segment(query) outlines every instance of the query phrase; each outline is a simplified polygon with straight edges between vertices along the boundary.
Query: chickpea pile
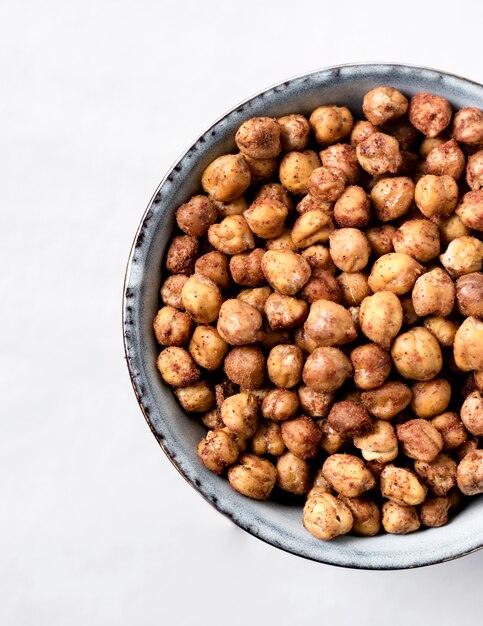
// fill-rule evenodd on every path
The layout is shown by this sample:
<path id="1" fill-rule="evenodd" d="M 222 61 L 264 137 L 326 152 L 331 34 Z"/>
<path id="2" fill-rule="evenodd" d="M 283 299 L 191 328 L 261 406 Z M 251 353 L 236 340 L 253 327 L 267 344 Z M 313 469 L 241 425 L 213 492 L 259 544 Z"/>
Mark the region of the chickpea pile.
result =
<path id="1" fill-rule="evenodd" d="M 483 242 L 483 111 L 472 107 L 454 111 L 446 98 L 422 92 L 409 99 L 392 87 L 379 86 L 366 93 L 361 106 L 366 119 L 355 121 L 348 107 L 331 105 L 318 106 L 311 114 L 251 118 L 242 123 L 235 136 L 238 152 L 217 157 L 203 172 L 201 183 L 204 193 L 190 198 L 175 212 L 179 231 L 171 240 L 165 264 L 169 274 L 161 288 L 162 307 L 154 319 L 154 333 L 162 348 L 156 366 L 186 412 L 195 414 L 208 430 L 198 447 L 199 460 L 213 473 L 226 474 L 232 487 L 245 496 L 262 500 L 274 496 L 304 497 L 303 524 L 316 538 L 327 540 L 349 532 L 370 537 L 382 531 L 398 534 L 444 525 L 466 497 L 483 493 Z"/>

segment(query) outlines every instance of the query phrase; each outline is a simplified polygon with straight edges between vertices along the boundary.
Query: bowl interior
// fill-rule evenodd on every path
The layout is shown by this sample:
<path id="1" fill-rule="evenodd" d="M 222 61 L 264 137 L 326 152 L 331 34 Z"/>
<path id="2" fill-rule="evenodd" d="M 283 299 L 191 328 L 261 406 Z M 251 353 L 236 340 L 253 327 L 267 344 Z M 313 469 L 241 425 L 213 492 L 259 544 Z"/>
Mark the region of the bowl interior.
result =
<path id="1" fill-rule="evenodd" d="M 253 501 L 234 492 L 226 480 L 207 471 L 196 458 L 196 447 L 204 431 L 198 420 L 185 414 L 176 401 L 170 389 L 162 382 L 155 365 L 159 349 L 152 332 L 152 321 L 159 306 L 159 290 L 163 275 L 163 257 L 173 226 L 175 208 L 199 191 L 201 172 L 214 158 L 235 148 L 233 136 L 243 119 L 258 115 L 279 116 L 295 112 L 308 113 L 321 104 L 346 104 L 355 114 L 359 114 L 363 95 L 376 85 L 392 85 L 408 95 L 426 91 L 446 97 L 454 107 L 473 106 L 483 107 L 483 86 L 465 79 L 424 68 L 393 65 L 353 65 L 326 69 L 286 81 L 255 96 L 229 112 L 200 137 L 179 160 L 161 183 L 147 209 L 135 238 L 127 270 L 124 297 L 124 336 L 126 355 L 135 391 L 148 423 L 163 448 L 179 471 L 213 505 L 245 530 L 279 548 L 318 561 L 342 566 L 374 569 L 415 567 L 451 559 L 483 546 L 483 498 L 477 498 L 445 527 L 423 530 L 404 536 L 381 535 L 373 538 L 342 537 L 330 542 L 319 542 L 302 527 L 300 507 L 273 501 L 263 502 Z"/>

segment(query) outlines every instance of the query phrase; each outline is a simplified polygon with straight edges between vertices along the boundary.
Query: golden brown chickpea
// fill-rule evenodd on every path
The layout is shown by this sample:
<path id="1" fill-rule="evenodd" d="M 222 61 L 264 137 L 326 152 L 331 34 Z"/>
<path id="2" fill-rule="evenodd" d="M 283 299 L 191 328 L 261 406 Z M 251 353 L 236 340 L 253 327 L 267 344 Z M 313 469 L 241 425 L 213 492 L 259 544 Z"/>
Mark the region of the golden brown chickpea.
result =
<path id="1" fill-rule="evenodd" d="M 470 229 L 464 225 L 459 216 L 455 213 L 450 216 L 438 224 L 440 231 L 441 240 L 446 246 L 455 239 L 466 236 L 470 234 Z"/>
<path id="2" fill-rule="evenodd" d="M 268 117 L 253 117 L 242 123 L 235 136 L 235 140 L 238 147 L 242 153 L 253 159 L 269 159 L 277 157 L 281 150 L 280 135 L 280 126 L 276 120 Z"/>
<path id="3" fill-rule="evenodd" d="M 352 367 L 350 361 L 341 350 L 333 347 L 322 347 L 316 349 L 310 354 L 305 363 L 302 376 L 305 385 L 318 392 L 332 392 L 339 388 L 352 373 Z"/>
<path id="4" fill-rule="evenodd" d="M 330 455 L 334 454 L 340 450 L 347 442 L 346 436 L 334 430 L 328 423 L 326 419 L 317 420 L 317 423 L 322 433 L 322 438 L 319 446 Z"/>
<path id="5" fill-rule="evenodd" d="M 251 439 L 251 447 L 254 454 L 261 456 L 268 454 L 275 456 L 280 456 L 284 452 L 285 448 L 281 434 L 280 424 L 272 421 L 264 420 L 260 422 L 260 423 L 256 432 Z"/>
<path id="6" fill-rule="evenodd" d="M 421 477 L 435 495 L 440 496 L 446 495 L 456 484 L 456 474 L 457 464 L 448 454 L 438 454 L 436 458 L 429 462 L 417 460 L 414 465 L 415 470 L 419 477 Z"/>
<path id="7" fill-rule="evenodd" d="M 220 410 L 221 417 L 225 425 L 231 433 L 244 439 L 252 437 L 257 430 L 259 418 L 259 404 L 257 398 L 252 393 L 242 392 L 225 398 Z"/>
<path id="8" fill-rule="evenodd" d="M 213 409 L 215 405 L 215 395 L 213 390 L 207 381 L 198 381 L 190 385 L 174 389 L 174 393 L 184 410 L 188 412 L 204 413 Z"/>
<path id="9" fill-rule="evenodd" d="M 239 458 L 237 464 L 231 467 L 228 471 L 228 479 L 232 487 L 237 491 L 248 497 L 259 500 L 264 500 L 269 497 L 275 485 L 277 474 L 275 466 L 267 460 L 251 454 L 242 454 Z"/>
<path id="10" fill-rule="evenodd" d="M 468 228 L 483 231 L 483 190 L 473 190 L 464 195 L 456 210 L 456 213 L 460 218 L 463 224 Z"/>
<path id="11" fill-rule="evenodd" d="M 306 318 L 308 313 L 308 306 L 306 302 L 295 298 L 277 293 L 272 293 L 266 301 L 264 308 L 271 330 L 290 329 L 300 326 Z"/>
<path id="12" fill-rule="evenodd" d="M 293 418 L 295 415 L 299 407 L 299 400 L 296 392 L 284 389 L 271 389 L 262 402 L 262 414 L 266 419 L 273 420 L 278 422 Z"/>
<path id="13" fill-rule="evenodd" d="M 220 430 L 212 430 L 207 433 L 205 438 L 201 440 L 198 446 L 198 454 L 202 462 L 206 468 L 215 473 L 220 474 L 230 465 L 236 462 L 239 454 L 238 448 L 233 437 L 224 431 Z"/>
<path id="14" fill-rule="evenodd" d="M 392 367 L 391 360 L 389 354 L 378 345 L 372 343 L 359 346 L 351 351 L 350 356 L 351 362 L 354 369 L 353 375 L 356 386 L 361 389 L 367 390 L 376 388 L 383 384 L 389 375 Z"/>
<path id="15" fill-rule="evenodd" d="M 303 299 L 311 303 L 321 299 L 336 302 L 340 302 L 341 296 L 341 291 L 339 283 L 332 273 L 326 270 L 314 269 L 309 280 L 302 289 L 300 294 Z"/>
<path id="16" fill-rule="evenodd" d="M 445 175 L 439 176 L 429 174 L 421 177 L 418 181 L 415 187 L 414 196 L 415 202 L 418 208 L 425 217 L 435 222 L 438 222 L 447 217 L 453 212 L 456 206 L 458 198 L 458 186 L 454 179 L 450 176 Z"/>
<path id="17" fill-rule="evenodd" d="M 248 202 L 244 196 L 241 196 L 233 200 L 226 202 L 222 202 L 212 199 L 212 201 L 217 211 L 218 217 L 223 218 L 233 215 L 241 215 L 248 207 Z"/>
<path id="18" fill-rule="evenodd" d="M 325 540 L 330 540 L 338 536 L 346 534 L 352 529 L 353 523 L 353 517 L 349 507 L 339 499 L 329 493 L 322 493 L 308 499 L 304 507 L 303 514 L 303 523 L 305 528 L 314 536 L 318 539 Z"/>
<path id="19" fill-rule="evenodd" d="M 355 306 L 360 305 L 365 298 L 371 295 L 371 290 L 369 286 L 366 274 L 359 272 L 342 272 L 337 278 L 338 283 L 341 287 L 343 304 L 347 306 Z"/>
<path id="20" fill-rule="evenodd" d="M 229 287 L 231 283 L 230 277 L 228 256 L 216 250 L 214 250 L 198 258 L 195 264 L 195 273 L 204 275 L 207 278 L 211 280 L 221 289 L 225 289 Z"/>
<path id="21" fill-rule="evenodd" d="M 242 291 L 238 294 L 237 298 L 249 304 L 255 308 L 261 313 L 264 313 L 265 304 L 271 294 L 273 293 L 270 287 L 266 286 L 251 289 L 247 289 Z"/>
<path id="22" fill-rule="evenodd" d="M 375 480 L 361 459 L 349 454 L 333 454 L 327 458 L 323 465 L 322 472 L 324 477 L 339 494 L 346 497 L 358 497 L 375 486 Z"/>
<path id="23" fill-rule="evenodd" d="M 402 325 L 403 319 L 403 312 L 401 304 L 397 296 L 391 291 L 376 291 L 378 292 L 365 298 L 361 303 L 359 315 L 359 322 L 361 331 L 372 341 L 386 349 L 390 347 L 393 340 L 397 335 Z"/>
<path id="24" fill-rule="evenodd" d="M 459 142 L 471 146 L 479 146 L 483 144 L 483 110 L 473 107 L 465 107 L 456 112 L 453 120 L 452 135 Z"/>
<path id="25" fill-rule="evenodd" d="M 283 490 L 297 495 L 301 495 L 308 492 L 310 485 L 310 467 L 307 461 L 300 458 L 290 451 L 285 451 L 277 461 L 277 485 Z"/>
<path id="26" fill-rule="evenodd" d="M 166 256 L 166 267 L 168 271 L 174 274 L 190 274 L 193 272 L 195 261 L 199 253 L 199 247 L 198 240 L 194 237 L 186 235 L 173 238 Z"/>
<path id="27" fill-rule="evenodd" d="M 304 328 L 308 336 L 315 341 L 320 346 L 332 346 L 345 344 L 355 339 L 357 335 L 350 312 L 342 306 L 334 302 L 327 300 L 317 300 L 311 305 L 309 314 L 305 323 Z"/>
<path id="28" fill-rule="evenodd" d="M 414 506 L 402 506 L 391 501 L 383 503 L 382 510 L 382 525 L 385 531 L 392 534 L 406 534 L 417 531 L 421 527 L 417 510 Z"/>
<path id="29" fill-rule="evenodd" d="M 380 132 L 374 132 L 366 139 L 357 145 L 356 150 L 358 161 L 362 168 L 371 175 L 380 175 L 386 173 L 396 173 L 402 162 L 402 157 L 399 148 L 398 141 L 393 137 Z"/>
<path id="30" fill-rule="evenodd" d="M 438 226 L 429 220 L 423 219 L 415 219 L 404 222 L 397 230 L 393 237 L 393 245 L 396 252 L 405 254 L 412 257 L 420 262 L 426 262 L 438 256 L 440 252 L 440 236 Z"/>
<path id="31" fill-rule="evenodd" d="M 307 261 L 300 255 L 290 251 L 269 250 L 265 254 L 262 261 L 262 270 L 268 282 L 273 289 L 282 294 L 287 295 L 293 295 L 303 287 L 310 277 L 311 269 Z"/>
<path id="32" fill-rule="evenodd" d="M 448 521 L 448 513 L 451 506 L 450 498 L 443 496 L 436 496 L 434 497 L 428 497 L 426 501 L 421 505 L 420 516 L 421 523 L 425 526 L 430 527 L 439 527 L 445 525 Z"/>
<path id="33" fill-rule="evenodd" d="M 257 248 L 250 252 L 246 252 L 232 256 L 229 263 L 231 275 L 235 283 L 245 286 L 252 287 L 262 286 L 265 282 L 265 278 L 261 268 L 261 264 L 265 251 L 263 248 Z"/>
<path id="34" fill-rule="evenodd" d="M 398 456 L 398 442 L 394 428 L 388 421 L 376 420 L 373 423 L 373 431 L 367 434 L 355 436 L 353 442 L 355 447 L 361 450 L 363 458 L 368 461 L 377 461 L 381 463 L 385 463 L 393 461 Z"/>
<path id="35" fill-rule="evenodd" d="M 458 368 L 464 371 L 479 370 L 483 370 L 483 321 L 473 317 L 467 317 L 459 328 L 455 336 L 454 345 L 454 357 Z"/>
<path id="36" fill-rule="evenodd" d="M 393 465 L 387 465 L 383 470 L 380 477 L 381 483 L 381 492 L 384 497 L 402 506 L 415 506 L 421 504 L 424 500 L 427 493 L 427 489 L 418 479 L 414 473 L 407 469 L 400 467 L 396 467 Z"/>
<path id="37" fill-rule="evenodd" d="M 423 419 L 413 419 L 401 424 L 397 425 L 397 438 L 401 442 L 403 451 L 406 456 L 421 461 L 432 462 L 443 449 L 443 439 L 439 431 L 429 422 Z"/>
<path id="38" fill-rule="evenodd" d="M 345 188 L 343 192 L 336 202 L 334 208 L 334 220 L 339 227 L 346 227 L 363 228 L 368 224 L 370 216 L 370 202 L 367 194 L 362 187 L 353 185 Z"/>
<path id="39" fill-rule="evenodd" d="M 304 352 L 311 353 L 315 350 L 318 346 L 317 342 L 308 336 L 303 326 L 296 329 L 294 335 L 294 341 L 295 345 L 299 346 Z"/>
<path id="40" fill-rule="evenodd" d="M 380 125 L 392 119 L 400 117 L 406 113 L 408 106 L 408 100 L 403 94 L 392 87 L 377 87 L 366 93 L 363 99 L 362 109 L 367 119 L 374 125 Z"/>
<path id="41" fill-rule="evenodd" d="M 479 437 L 483 436 L 483 399 L 480 391 L 476 390 L 467 396 L 460 410 L 460 416 L 463 423 L 469 432 L 474 435 Z"/>
<path id="42" fill-rule="evenodd" d="M 215 408 L 202 415 L 201 420 L 204 425 L 210 430 L 223 429 L 224 425 L 219 415 L 219 411 Z"/>
<path id="43" fill-rule="evenodd" d="M 431 423 L 440 433 L 443 439 L 444 450 L 452 450 L 457 448 L 463 444 L 468 438 L 468 433 L 465 428 L 463 423 L 457 413 L 453 412 L 445 412 L 431 419 Z"/>
<path id="44" fill-rule="evenodd" d="M 308 189 L 308 180 L 313 170 L 320 167 L 320 160 L 316 153 L 310 150 L 296 151 L 288 152 L 282 159 L 279 170 L 279 179 L 285 189 L 294 194 L 298 195 L 307 193 Z"/>
<path id="45" fill-rule="evenodd" d="M 424 166 L 424 173 L 431 174 L 438 176 L 448 175 L 457 180 L 462 177 L 465 167 L 465 158 L 464 154 L 453 138 L 445 143 L 437 146 L 432 149 L 427 156 Z"/>
<path id="46" fill-rule="evenodd" d="M 219 157 L 212 162 L 204 171 L 202 175 L 201 182 L 203 189 L 207 193 L 215 200 L 222 202 L 228 202 L 234 200 L 243 194 L 249 186 L 251 181 L 250 170 L 245 160 L 242 155 L 225 154 Z"/>
<path id="47" fill-rule="evenodd" d="M 320 442 L 322 437 L 322 433 L 317 425 L 311 418 L 304 416 L 281 422 L 281 431 L 283 440 L 287 448 L 299 458 L 304 459 L 314 458 L 318 452 Z"/>
<path id="48" fill-rule="evenodd" d="M 452 109 L 448 101 L 443 97 L 427 93 L 419 93 L 411 98 L 408 111 L 409 119 L 413 125 L 427 137 L 435 137 L 441 133 L 450 123 L 452 114 Z"/>
<path id="49" fill-rule="evenodd" d="M 258 310 L 249 304 L 238 299 L 229 299 L 224 302 L 220 308 L 217 325 L 217 329 L 221 337 L 228 343 L 232 345 L 244 345 L 252 343 L 256 343 L 259 339 L 262 326 L 262 316 Z"/>
<path id="50" fill-rule="evenodd" d="M 276 200 L 284 204 L 290 212 L 293 208 L 293 202 L 291 196 L 283 186 L 282 184 L 278 183 L 268 183 L 261 186 L 257 192 L 255 196 L 255 200 L 262 200 L 269 199 Z"/>
<path id="51" fill-rule="evenodd" d="M 263 384 L 265 375 L 265 358 L 261 349 L 256 346 L 237 346 L 231 349 L 225 357 L 224 366 L 224 371 L 227 376 L 234 384 L 239 385 L 241 390 L 249 390 L 261 388 Z"/>
<path id="52" fill-rule="evenodd" d="M 368 121 L 364 120 L 358 120 L 354 125 L 350 137 L 350 143 L 355 147 L 360 143 L 369 137 L 372 133 L 378 132 L 378 128 L 372 124 Z"/>
<path id="53" fill-rule="evenodd" d="M 441 137 L 425 137 L 421 143 L 419 149 L 419 155 L 424 159 L 426 159 L 431 151 L 436 148 L 443 145 L 447 142 L 447 138 Z"/>
<path id="54" fill-rule="evenodd" d="M 167 278 L 162 285 L 160 293 L 163 304 L 170 306 L 179 310 L 183 310 L 183 307 L 181 299 L 181 294 L 182 288 L 188 279 L 188 276 L 184 274 L 175 274 Z"/>
<path id="55" fill-rule="evenodd" d="M 298 397 L 300 402 L 300 406 L 303 412 L 309 416 L 315 418 L 325 417 L 328 413 L 334 398 L 334 394 L 330 392 L 318 392 L 307 386 L 302 385 L 298 389 Z"/>
<path id="56" fill-rule="evenodd" d="M 291 229 L 285 228 L 281 234 L 277 237 L 265 241 L 265 246 L 266 250 L 283 250 L 296 251 L 297 249 L 292 239 L 292 233 Z"/>
<path id="57" fill-rule="evenodd" d="M 453 282 L 449 275 L 442 269 L 438 267 L 418 277 L 413 287 L 412 296 L 415 312 L 418 316 L 423 317 L 432 314 L 444 317 L 448 316 L 452 311 L 454 307 L 455 297 L 455 287 Z"/>
<path id="58" fill-rule="evenodd" d="M 309 211 L 303 214 L 296 220 L 291 233 L 291 237 L 293 242 L 297 248 L 306 248 L 318 242 L 324 243 L 328 241 L 330 232 L 333 228 L 333 224 L 331 219 L 325 212 L 317 211 Z"/>
<path id="59" fill-rule="evenodd" d="M 483 188 L 483 150 L 478 151 L 469 157 L 467 166 L 466 171 L 466 179 L 468 184 L 471 189 L 475 191 L 479 190 Z M 481 193 L 479 197 L 481 198 Z"/>
<path id="60" fill-rule="evenodd" d="M 313 111 L 309 119 L 310 124 L 315 133 L 316 138 L 319 144 L 332 144 L 337 142 L 344 138 L 351 132 L 353 125 L 353 118 L 351 113 L 347 107 L 329 106 L 325 105 L 319 107 Z"/>
<path id="61" fill-rule="evenodd" d="M 227 379 L 223 379 L 221 383 L 215 385 L 215 394 L 217 410 L 220 411 L 222 405 L 226 398 L 236 394 L 237 392 L 236 386 L 230 381 Z M 224 427 L 223 423 L 221 427 Z"/>
<path id="62" fill-rule="evenodd" d="M 381 222 L 391 221 L 405 214 L 413 202 L 415 189 L 413 181 L 408 177 L 404 177 L 383 178 L 377 181 L 371 191 L 370 197 L 378 218 Z"/>
<path id="63" fill-rule="evenodd" d="M 428 329 L 436 338 L 443 347 L 451 347 L 454 343 L 454 339 L 459 325 L 453 321 L 443 317 L 433 316 L 434 317 L 429 317 L 424 320 L 424 327 Z"/>
<path id="64" fill-rule="evenodd" d="M 319 153 L 320 158 L 323 166 L 327 168 L 335 168 L 343 172 L 345 176 L 347 184 L 354 184 L 360 176 L 360 168 L 358 162 L 355 148 L 349 144 L 334 144 L 329 146 L 324 150 Z"/>
<path id="65" fill-rule="evenodd" d="M 318 167 L 312 171 L 308 179 L 308 190 L 311 195 L 325 202 L 334 202 L 340 197 L 346 185 L 347 181 L 346 177 L 343 171 L 337 168 L 331 167 Z"/>
<path id="66" fill-rule="evenodd" d="M 311 492 L 307 495 L 310 497 L 317 494 L 318 495 L 321 493 L 333 493 L 332 488 L 328 482 L 323 476 L 322 471 L 322 467 L 320 467 L 315 473 L 313 480 L 312 487 L 321 490 L 317 492 Z"/>
<path id="67" fill-rule="evenodd" d="M 341 499 L 350 510 L 353 516 L 354 520 L 352 531 L 356 536 L 374 536 L 379 532 L 381 524 L 381 516 L 379 508 L 373 501 L 364 497 L 358 498 L 351 498 L 341 497 Z"/>
<path id="68" fill-rule="evenodd" d="M 391 354 L 394 364 L 400 375 L 406 378 L 422 381 L 430 380 L 436 376 L 442 367 L 442 354 L 439 344 L 434 336 L 425 327 L 415 327 L 409 331 L 398 336 L 395 340 L 391 350 Z"/>
<path id="69" fill-rule="evenodd" d="M 304 362 L 303 353 L 301 349 L 294 345 L 276 345 L 271 351 L 268 357 L 267 364 L 268 375 L 273 384 L 280 388 L 291 388 L 298 384 L 301 380 L 302 370 Z"/>
<path id="70" fill-rule="evenodd" d="M 157 367 L 164 381 L 174 387 L 183 387 L 193 383 L 200 377 L 200 371 L 197 367 L 189 352 L 180 347 L 170 346 L 161 351 L 157 360 Z"/>
<path id="71" fill-rule="evenodd" d="M 440 261 L 451 276 L 456 277 L 475 272 L 479 272 L 482 268 L 483 250 L 483 243 L 474 237 L 464 236 L 451 241 L 444 254 L 440 255 Z"/>
<path id="72" fill-rule="evenodd" d="M 278 122 L 280 127 L 280 135 L 282 150 L 283 152 L 298 151 L 304 151 L 308 144 L 310 133 L 310 126 L 308 121 L 303 115 L 297 114 L 291 114 L 278 118 Z"/>
<path id="73" fill-rule="evenodd" d="M 457 484 L 461 492 L 465 495 L 472 496 L 483 492 L 483 450 L 474 450 L 465 456 L 460 462 L 457 468 Z"/>
<path id="74" fill-rule="evenodd" d="M 370 245 L 364 234 L 360 230 L 353 228 L 341 228 L 331 232 L 329 240 L 330 242 L 330 251 L 331 257 L 335 265 L 344 272 L 356 272 L 362 270 L 368 263 L 370 252 Z"/>
<path id="75" fill-rule="evenodd" d="M 364 407 L 353 402 L 347 401 L 341 401 L 333 404 L 328 416 L 327 421 L 328 425 L 343 436 L 349 438 L 370 433 L 373 429 L 372 420 Z"/>
<path id="76" fill-rule="evenodd" d="M 336 269 L 330 256 L 329 249 L 321 245 L 312 245 L 302 251 L 301 255 L 309 264 L 312 269 L 326 270 L 332 273 L 334 273 Z"/>
<path id="77" fill-rule="evenodd" d="M 451 386 L 445 379 L 434 379 L 427 382 L 420 382 L 413 384 L 412 388 L 411 409 L 418 417 L 427 419 L 443 413 L 449 404 L 451 397 Z"/>
<path id="78" fill-rule="evenodd" d="M 189 201 L 181 205 L 176 212 L 176 220 L 179 227 L 185 234 L 196 237 L 200 237 L 206 235 L 209 226 L 215 222 L 217 218 L 217 212 L 211 198 L 201 195 L 191 197 Z"/>
<path id="79" fill-rule="evenodd" d="M 385 291 L 390 291 L 398 295 L 402 295 L 411 290 L 418 276 L 422 274 L 423 268 L 416 260 L 406 254 L 398 253 L 388 253 L 378 258 L 372 268 L 368 281 L 370 287 L 374 292 Z"/>
<path id="80" fill-rule="evenodd" d="M 208 324 L 216 320 L 222 303 L 222 295 L 217 285 L 212 281 L 201 274 L 193 274 L 184 285 L 182 291 L 182 301 L 184 309 L 189 313 L 197 323 Z"/>
<path id="81" fill-rule="evenodd" d="M 198 365 L 209 370 L 215 370 L 219 368 L 223 360 L 223 358 L 228 348 L 228 344 L 222 339 L 216 329 L 211 326 L 200 326 L 195 327 L 189 346 L 189 350 L 193 358 Z"/>
<path id="82" fill-rule="evenodd" d="M 309 193 L 307 193 L 300 201 L 296 206 L 296 211 L 302 215 L 307 212 L 312 211 L 321 211 L 328 214 L 330 216 L 332 215 L 334 203 L 330 201 L 323 200 Z"/>
<path id="83" fill-rule="evenodd" d="M 191 317 L 186 313 L 179 311 L 173 307 L 169 306 L 165 306 L 158 311 L 153 323 L 153 327 L 156 338 L 159 343 L 166 346 L 183 346 L 188 342 L 190 337 L 193 323 Z"/>
<path id="84" fill-rule="evenodd" d="M 394 249 L 392 239 L 397 229 L 392 225 L 388 224 L 384 224 L 384 225 L 372 227 L 366 230 L 365 233 L 371 247 L 372 252 L 377 258 L 391 253 Z"/>
<path id="85" fill-rule="evenodd" d="M 273 238 L 278 236 L 283 232 L 285 220 L 288 214 L 288 210 L 284 203 L 270 198 L 258 199 L 245 211 L 244 216 L 252 232 L 259 237 L 265 239 Z"/>
<path id="86" fill-rule="evenodd" d="M 211 225 L 208 230 L 208 239 L 211 245 L 216 249 L 225 254 L 232 255 L 241 253 L 247 250 L 255 248 L 255 243 L 253 235 L 245 219 L 242 215 L 233 215 L 225 218 L 219 223 Z"/>
<path id="87" fill-rule="evenodd" d="M 390 381 L 385 383 L 378 388 L 366 391 L 361 394 L 361 399 L 364 406 L 370 414 L 381 420 L 388 420 L 392 418 L 409 406 L 412 395 L 411 390 L 403 383 L 396 381 Z"/>
<path id="88" fill-rule="evenodd" d="M 401 297 L 400 300 L 403 312 L 403 323 L 412 326 L 420 322 L 420 318 L 416 315 L 413 304 L 412 299 L 412 294 L 410 293 Z"/>
<path id="89" fill-rule="evenodd" d="M 279 163 L 279 158 L 261 159 L 254 159 L 246 155 L 243 155 L 250 171 L 251 181 L 252 184 L 259 184 L 273 178 L 278 169 Z"/>

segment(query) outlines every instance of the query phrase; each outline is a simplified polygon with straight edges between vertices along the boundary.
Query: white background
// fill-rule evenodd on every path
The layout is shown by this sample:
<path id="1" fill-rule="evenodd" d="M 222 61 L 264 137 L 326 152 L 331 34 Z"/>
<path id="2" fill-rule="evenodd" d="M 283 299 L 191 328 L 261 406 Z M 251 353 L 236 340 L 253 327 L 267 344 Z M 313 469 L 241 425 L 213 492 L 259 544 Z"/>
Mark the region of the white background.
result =
<path id="1" fill-rule="evenodd" d="M 343 570 L 305 561 L 279 551 L 247 535 L 205 503 L 172 468 L 149 431 L 133 396 L 123 357 L 120 316 L 123 275 L 130 245 L 142 212 L 163 173 L 198 133 L 234 104 L 270 84 L 318 67 L 354 61 L 397 61 L 439 67 L 483 82 L 481 55 L 482 2 L 262 2 L 132 0 L 38 1 L 3 0 L 0 6 L 0 256 L 1 331 L 0 421 L 0 621 L 1 625 L 70 626 L 147 625 L 348 624 L 350 619 L 363 626 L 383 621 L 395 624 L 474 624 L 480 619 L 483 552 L 440 566 L 405 572 L 370 572 Z"/>

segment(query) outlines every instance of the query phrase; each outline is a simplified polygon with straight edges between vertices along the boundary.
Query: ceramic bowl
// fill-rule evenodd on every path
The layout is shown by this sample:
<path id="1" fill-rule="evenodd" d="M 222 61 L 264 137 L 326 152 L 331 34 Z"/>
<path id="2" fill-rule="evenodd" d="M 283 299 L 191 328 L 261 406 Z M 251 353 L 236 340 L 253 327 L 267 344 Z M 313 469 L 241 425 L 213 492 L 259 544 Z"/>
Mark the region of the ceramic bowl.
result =
<path id="1" fill-rule="evenodd" d="M 475 106 L 483 108 L 483 86 L 469 80 L 432 69 L 389 64 L 369 64 L 332 67 L 293 78 L 263 91 L 234 108 L 216 122 L 192 144 L 166 175 L 155 192 L 136 233 L 126 272 L 123 306 L 124 343 L 127 362 L 134 389 L 143 413 L 155 437 L 176 468 L 205 499 L 247 532 L 283 550 L 323 563 L 355 568 L 378 569 L 395 569 L 410 568 L 447 561 L 483 547 L 483 498 L 476 498 L 445 527 L 423 530 L 404 536 L 384 534 L 371 538 L 344 536 L 330 542 L 319 541 L 305 530 L 301 521 L 301 507 L 281 502 L 251 500 L 233 491 L 227 480 L 207 471 L 197 458 L 196 447 L 205 430 L 197 420 L 184 414 L 169 388 L 162 381 L 155 366 L 159 348 L 152 333 L 152 321 L 159 306 L 159 291 L 162 278 L 163 256 L 173 228 L 175 209 L 192 195 L 199 192 L 201 172 L 216 156 L 235 150 L 234 135 L 241 122 L 252 116 L 280 116 L 294 112 L 309 113 L 319 105 L 335 103 L 346 105 L 357 115 L 365 92 L 378 85 L 392 85 L 409 96 L 417 92 L 426 91 L 446 97 L 454 107 Z"/>

